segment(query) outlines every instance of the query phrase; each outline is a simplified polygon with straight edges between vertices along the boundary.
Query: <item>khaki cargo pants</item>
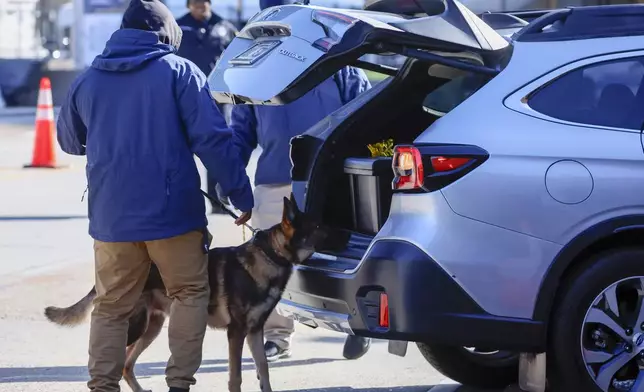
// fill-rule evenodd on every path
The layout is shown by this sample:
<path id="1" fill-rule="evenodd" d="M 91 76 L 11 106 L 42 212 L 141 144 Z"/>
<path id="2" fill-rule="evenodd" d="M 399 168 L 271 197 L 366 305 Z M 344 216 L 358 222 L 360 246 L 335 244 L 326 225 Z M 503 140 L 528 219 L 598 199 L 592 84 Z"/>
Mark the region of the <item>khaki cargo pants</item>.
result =
<path id="1" fill-rule="evenodd" d="M 90 376 L 89 389 L 96 392 L 118 392 L 125 360 L 125 352 L 129 318 L 137 301 L 140 297 L 152 262 L 158 267 L 169 296 L 174 299 L 170 311 L 168 331 L 170 355 L 166 370 L 166 381 L 169 387 L 187 389 L 196 382 L 194 376 L 202 361 L 202 347 L 206 328 L 209 293 L 206 246 L 210 244 L 211 236 L 206 230 L 192 232 L 167 239 L 143 242 L 108 242 L 94 241 L 96 295 L 91 320 L 88 367 Z"/>
<path id="2" fill-rule="evenodd" d="M 255 187 L 254 196 L 255 204 L 252 215 L 252 226 L 257 229 L 266 229 L 281 222 L 284 204 L 283 197 L 289 198 L 291 191 L 291 185 L 259 185 Z M 264 327 L 264 335 L 266 340 L 273 342 L 283 349 L 289 349 L 292 336 L 295 330 L 294 320 L 280 315 L 274 309 L 269 316 Z"/>

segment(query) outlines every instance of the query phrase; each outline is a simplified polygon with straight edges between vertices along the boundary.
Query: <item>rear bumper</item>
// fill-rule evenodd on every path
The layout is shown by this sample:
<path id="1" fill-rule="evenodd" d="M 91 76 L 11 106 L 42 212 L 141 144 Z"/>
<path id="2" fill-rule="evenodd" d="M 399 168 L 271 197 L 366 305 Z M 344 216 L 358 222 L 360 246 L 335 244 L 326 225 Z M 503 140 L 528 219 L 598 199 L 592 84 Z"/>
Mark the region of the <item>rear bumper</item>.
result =
<path id="1" fill-rule="evenodd" d="M 375 242 L 357 270 L 350 274 L 318 270 L 310 267 L 296 267 L 278 307 L 279 313 L 307 325 L 351 334 L 391 340 L 433 342 L 456 345 L 539 352 L 545 349 L 545 329 L 543 323 L 525 319 L 499 317 L 488 314 L 433 260 L 424 252 L 411 243 L 398 240 L 381 240 Z M 387 293 L 389 306 L 389 328 L 381 328 L 378 322 L 380 293 Z"/>

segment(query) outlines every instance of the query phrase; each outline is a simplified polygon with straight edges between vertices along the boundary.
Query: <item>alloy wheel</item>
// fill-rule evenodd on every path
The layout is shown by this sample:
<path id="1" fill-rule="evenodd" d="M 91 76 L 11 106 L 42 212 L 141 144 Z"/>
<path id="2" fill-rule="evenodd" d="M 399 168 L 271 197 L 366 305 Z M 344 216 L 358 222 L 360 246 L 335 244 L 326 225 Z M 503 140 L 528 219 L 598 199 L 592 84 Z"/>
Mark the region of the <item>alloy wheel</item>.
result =
<path id="1" fill-rule="evenodd" d="M 644 392 L 644 276 L 627 278 L 614 283 L 597 296 L 586 313 L 582 326 L 581 341 L 582 357 L 586 368 L 598 387 L 605 392 Z"/>

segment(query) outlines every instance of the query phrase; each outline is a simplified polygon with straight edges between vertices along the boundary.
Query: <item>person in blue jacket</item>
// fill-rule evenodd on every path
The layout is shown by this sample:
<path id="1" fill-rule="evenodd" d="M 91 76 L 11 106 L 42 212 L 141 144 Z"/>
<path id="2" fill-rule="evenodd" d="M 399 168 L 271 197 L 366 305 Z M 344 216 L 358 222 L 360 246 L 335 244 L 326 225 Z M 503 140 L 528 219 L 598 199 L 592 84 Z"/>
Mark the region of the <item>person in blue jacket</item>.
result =
<path id="1" fill-rule="evenodd" d="M 209 75 L 222 53 L 235 36 L 237 30 L 234 25 L 212 11 L 210 0 L 187 0 L 188 13 L 177 19 L 177 22 L 183 31 L 182 43 L 177 54 L 194 62 L 204 74 Z M 207 170 L 207 187 L 208 193 L 215 194 L 216 182 L 213 175 Z M 226 213 L 216 204 L 212 204 L 212 212 L 221 214 Z M 218 105 L 221 111 L 225 110 L 223 105 Z"/>
<path id="2" fill-rule="evenodd" d="M 354 67 L 344 67 L 332 77 L 326 80 L 303 96 L 291 103 L 283 106 L 233 105 L 230 125 L 243 160 L 247 164 L 254 149 L 259 146 L 263 149 L 257 163 L 255 175 L 255 205 L 252 216 L 252 224 L 254 228 L 265 229 L 281 221 L 283 197 L 288 197 L 291 191 L 291 180 L 290 175 L 291 163 L 289 154 L 291 138 L 300 134 L 372 86 L 363 71 Z M 267 359 L 271 361 L 291 356 L 291 337 L 294 331 L 294 320 L 281 316 L 273 310 L 264 328 L 266 340 L 265 347 Z M 345 342 L 343 354 L 348 359 L 356 359 L 365 354 L 370 346 L 370 340 L 350 335 Z M 279 5 L 280 0 L 261 0 L 260 5 L 263 9 L 267 6 Z"/>
<path id="3" fill-rule="evenodd" d="M 196 382 L 194 376 L 201 363 L 209 299 L 207 253 L 211 237 L 208 232 L 204 198 L 200 192 L 200 178 L 193 154 L 197 155 L 217 180 L 222 190 L 235 206 L 245 212 L 236 224 L 245 223 L 250 217 L 254 202 L 250 183 L 232 140 L 232 134 L 211 97 L 204 73 L 193 63 L 174 54 L 181 41 L 181 30 L 165 5 L 158 0 L 132 0 L 123 15 L 121 28 L 113 33 L 104 50 L 72 84 L 57 121 L 57 139 L 64 152 L 74 155 L 87 155 L 89 235 L 94 239 L 96 296 L 91 317 L 89 355 L 89 389 L 96 392 L 118 392 L 125 361 L 125 344 L 128 334 L 128 320 L 143 290 L 152 262 L 158 267 L 169 296 L 173 299 L 168 332 L 171 356 L 166 370 L 166 380 L 171 392 L 186 392 Z M 160 331 L 164 321 L 157 318 L 147 329 L 152 333 Z"/>
<path id="4" fill-rule="evenodd" d="M 187 0 L 187 5 L 189 12 L 177 19 L 177 23 L 184 31 L 184 35 L 181 46 L 178 50 L 177 54 L 192 61 L 207 75 L 211 72 L 222 53 L 235 36 L 237 30 L 235 26 L 231 23 L 212 11 L 211 7 L 210 0 Z"/>

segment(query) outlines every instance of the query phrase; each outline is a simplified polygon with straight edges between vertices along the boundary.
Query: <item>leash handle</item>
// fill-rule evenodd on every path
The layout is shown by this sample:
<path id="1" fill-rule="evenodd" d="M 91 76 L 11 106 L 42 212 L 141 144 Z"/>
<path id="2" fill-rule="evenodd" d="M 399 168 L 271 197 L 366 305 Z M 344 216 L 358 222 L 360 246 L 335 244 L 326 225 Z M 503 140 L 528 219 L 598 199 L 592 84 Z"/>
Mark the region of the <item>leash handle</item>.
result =
<path id="1" fill-rule="evenodd" d="M 213 197 L 203 190 L 200 190 L 203 195 L 210 201 L 215 204 L 216 204 L 230 216 L 234 219 L 237 220 L 239 217 L 232 211 L 222 202 L 217 198 Z M 244 223 L 243 226 L 247 227 L 252 233 L 256 232 L 256 230 L 247 223 Z"/>

